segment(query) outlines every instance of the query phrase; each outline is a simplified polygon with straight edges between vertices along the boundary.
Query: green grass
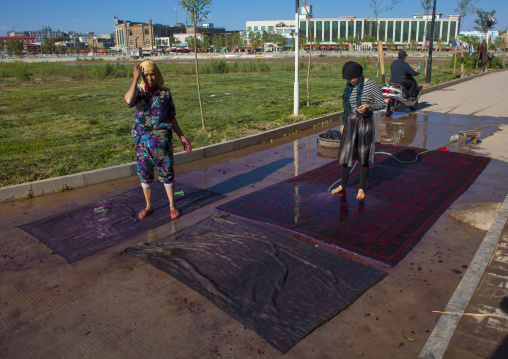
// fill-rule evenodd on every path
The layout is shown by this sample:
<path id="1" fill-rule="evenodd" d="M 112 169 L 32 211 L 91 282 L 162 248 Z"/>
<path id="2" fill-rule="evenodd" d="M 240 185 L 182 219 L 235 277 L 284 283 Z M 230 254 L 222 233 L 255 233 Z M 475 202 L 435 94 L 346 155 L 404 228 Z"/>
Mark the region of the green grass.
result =
<path id="1" fill-rule="evenodd" d="M 133 65 L 94 63 L 67 65 L 52 63 L 24 64 L 0 62 L 0 186 L 5 186 L 92 170 L 134 161 L 134 147 L 130 132 L 134 121 L 134 111 L 124 104 L 123 97 L 130 85 Z M 305 119 L 292 119 L 293 101 L 294 65 L 290 63 L 235 63 L 213 62 L 202 65 L 200 78 L 206 130 L 202 130 L 193 64 L 159 64 L 167 86 L 171 88 L 177 112 L 177 119 L 185 135 L 195 148 L 236 138 L 342 110 L 341 96 L 345 84 L 340 75 L 341 63 L 334 62 L 313 64 L 311 74 L 311 107 L 306 107 L 306 63 L 300 63 L 300 113 L 305 115 Z M 433 69 L 433 84 L 453 79 L 450 68 L 444 66 Z M 365 76 L 376 79 L 376 65 L 368 64 Z M 175 152 L 183 150 L 179 142 L 175 140 Z"/>

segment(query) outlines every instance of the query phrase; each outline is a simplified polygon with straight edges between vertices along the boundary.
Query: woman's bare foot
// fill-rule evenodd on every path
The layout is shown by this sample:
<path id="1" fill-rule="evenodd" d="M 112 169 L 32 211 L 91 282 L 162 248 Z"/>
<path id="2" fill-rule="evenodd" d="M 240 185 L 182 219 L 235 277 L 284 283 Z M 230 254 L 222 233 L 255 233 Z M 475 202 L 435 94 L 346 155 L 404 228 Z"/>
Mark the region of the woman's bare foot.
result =
<path id="1" fill-rule="evenodd" d="M 332 194 L 338 194 L 346 190 L 344 189 L 343 189 L 341 185 L 340 186 L 336 188 L 331 191 Z"/>
<path id="2" fill-rule="evenodd" d="M 361 200 L 365 199 L 365 193 L 363 189 L 359 189 L 357 196 L 358 201 L 359 200 Z"/>

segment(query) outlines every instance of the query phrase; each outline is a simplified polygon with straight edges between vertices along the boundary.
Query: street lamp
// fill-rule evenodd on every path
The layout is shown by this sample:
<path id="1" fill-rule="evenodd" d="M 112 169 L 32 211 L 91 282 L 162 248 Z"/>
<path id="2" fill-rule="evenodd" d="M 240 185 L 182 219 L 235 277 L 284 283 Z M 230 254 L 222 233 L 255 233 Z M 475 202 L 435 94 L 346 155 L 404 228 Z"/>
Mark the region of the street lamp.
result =
<path id="1" fill-rule="evenodd" d="M 299 0 L 295 0 L 295 71 L 294 94 L 294 116 L 299 116 Z"/>
<path id="2" fill-rule="evenodd" d="M 426 83 L 430 83 L 431 78 L 432 62 L 433 41 L 434 35 L 435 16 L 436 12 L 436 0 L 434 0 L 433 5 L 432 21 L 431 25 L 430 36 L 430 40 L 429 55 L 427 67 Z"/>

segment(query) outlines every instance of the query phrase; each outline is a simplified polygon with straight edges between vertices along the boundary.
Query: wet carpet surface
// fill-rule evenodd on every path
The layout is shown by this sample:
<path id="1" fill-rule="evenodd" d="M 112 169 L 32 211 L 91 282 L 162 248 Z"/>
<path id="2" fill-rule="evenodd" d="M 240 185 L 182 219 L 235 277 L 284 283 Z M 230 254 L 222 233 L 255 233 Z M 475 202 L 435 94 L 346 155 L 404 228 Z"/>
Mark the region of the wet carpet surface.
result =
<path id="1" fill-rule="evenodd" d="M 134 235 L 146 231 L 171 220 L 167 195 L 163 185 L 159 181 L 153 183 L 152 200 L 154 211 L 151 215 L 142 220 L 138 220 L 138 214 L 146 205 L 143 194 L 142 189 L 138 187 L 117 195 L 108 200 L 98 202 L 23 225 L 18 227 L 31 235 L 71 263 L 125 240 Z M 181 216 L 210 203 L 224 197 L 215 192 L 200 189 L 186 185 L 175 184 L 175 192 L 183 191 L 184 195 L 175 195 L 175 206 L 180 212 Z"/>
<path id="2" fill-rule="evenodd" d="M 125 252 L 162 270 L 201 294 L 238 321 L 254 331 L 268 343 L 284 354 L 303 338 L 346 308 L 373 285 L 385 277 L 387 273 L 330 253 L 254 223 L 220 213 L 159 241 L 129 248 Z"/>
<path id="3" fill-rule="evenodd" d="M 296 177 L 230 201 L 216 208 L 223 211 L 297 232 L 387 265 L 393 266 L 403 258 L 457 197 L 469 187 L 489 162 L 489 158 L 442 151 L 433 151 L 417 156 L 424 149 L 388 145 L 376 143 L 376 152 L 385 152 L 395 155 L 399 160 L 408 162 L 418 158 L 416 163 L 404 164 L 385 154 L 376 154 L 375 163 L 371 164 L 366 189 L 366 198 L 363 202 L 356 199 L 359 185 L 359 168 L 355 168 L 349 177 L 348 189 L 344 195 L 332 195 L 327 191 L 333 183 L 340 179 L 340 164 L 336 161 Z"/>

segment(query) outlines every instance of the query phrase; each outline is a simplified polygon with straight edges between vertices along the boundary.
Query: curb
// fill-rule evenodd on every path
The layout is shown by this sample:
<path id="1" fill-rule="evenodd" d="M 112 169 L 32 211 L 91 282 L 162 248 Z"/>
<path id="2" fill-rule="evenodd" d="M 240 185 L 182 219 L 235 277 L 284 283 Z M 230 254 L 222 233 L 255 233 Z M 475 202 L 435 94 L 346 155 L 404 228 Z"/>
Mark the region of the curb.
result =
<path id="1" fill-rule="evenodd" d="M 20 199 L 62 191 L 72 188 L 79 188 L 104 182 L 133 176 L 137 176 L 137 166 L 135 162 L 125 164 L 69 175 L 9 186 L 0 188 L 0 203 Z M 207 146 L 196 149 L 189 153 L 181 152 L 174 154 L 175 165 L 178 165 L 211 157 L 261 143 L 295 132 L 304 130 L 326 122 L 331 122 L 339 120 L 342 116 L 342 112 L 337 112 L 321 117 L 275 129 L 258 134 Z"/>
<path id="2" fill-rule="evenodd" d="M 136 162 L 75 174 L 4 187 L 0 187 L 0 203 L 4 202 L 62 191 L 71 188 L 77 188 L 137 175 L 136 170 Z M 189 153 L 183 152 L 176 153 L 174 156 L 175 165 L 178 165 L 211 157 L 271 140 L 295 132 L 310 128 L 325 122 L 331 122 L 339 120 L 342 116 L 342 112 L 336 112 L 328 115 L 275 129 L 258 134 L 207 146 L 196 149 Z M 430 87 L 423 89 L 422 94 L 425 94 L 458 84 L 482 76 L 504 70 L 495 70 L 474 75 Z"/>

